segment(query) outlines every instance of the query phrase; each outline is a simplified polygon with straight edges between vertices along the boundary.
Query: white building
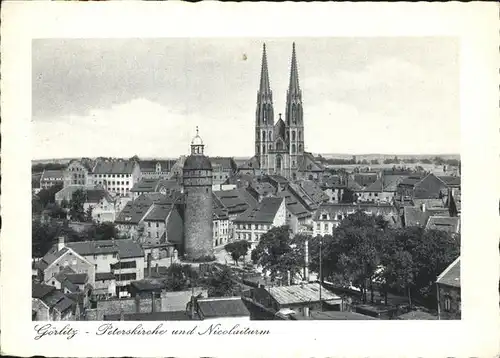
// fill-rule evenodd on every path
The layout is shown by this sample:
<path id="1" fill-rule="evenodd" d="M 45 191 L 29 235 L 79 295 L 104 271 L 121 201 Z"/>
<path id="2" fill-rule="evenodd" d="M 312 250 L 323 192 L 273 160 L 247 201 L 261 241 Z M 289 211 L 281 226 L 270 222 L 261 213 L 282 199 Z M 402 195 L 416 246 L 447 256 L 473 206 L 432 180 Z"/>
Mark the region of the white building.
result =
<path id="1" fill-rule="evenodd" d="M 140 168 L 138 162 L 133 161 L 116 160 L 118 161 L 106 161 L 98 162 L 93 169 L 93 173 L 91 175 L 92 183 L 101 185 L 111 193 L 121 196 L 129 196 L 130 191 L 140 178 Z"/>
<path id="2" fill-rule="evenodd" d="M 262 235 L 264 234 L 272 228 L 286 225 L 287 221 L 287 212 L 284 198 L 269 198 L 263 198 L 256 208 L 251 208 L 244 212 L 234 219 L 235 237 L 236 240 L 245 240 L 251 243 L 251 249 L 254 249 L 257 245 Z"/>

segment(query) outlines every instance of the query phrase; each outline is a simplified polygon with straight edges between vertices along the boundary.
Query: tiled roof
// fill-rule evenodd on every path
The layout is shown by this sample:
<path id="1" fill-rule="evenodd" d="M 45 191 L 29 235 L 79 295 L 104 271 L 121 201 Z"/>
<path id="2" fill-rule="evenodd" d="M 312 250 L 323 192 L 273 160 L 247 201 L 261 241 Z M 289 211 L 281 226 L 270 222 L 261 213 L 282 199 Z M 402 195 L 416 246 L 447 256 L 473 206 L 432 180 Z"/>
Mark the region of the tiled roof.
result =
<path id="1" fill-rule="evenodd" d="M 349 176 L 347 182 L 347 188 L 353 191 L 362 191 L 363 189 L 363 187 L 358 183 L 354 180 L 353 176 Z"/>
<path id="2" fill-rule="evenodd" d="M 422 212 L 421 208 L 407 206 L 403 208 L 403 215 L 405 227 L 411 227 L 415 226 L 420 227 L 425 227 L 425 226 L 430 215 L 430 213 L 426 211 L 427 212 Z"/>
<path id="3" fill-rule="evenodd" d="M 328 200 L 329 198 L 327 194 L 323 192 L 323 191 L 314 181 L 310 180 L 303 180 L 298 183 L 300 186 L 308 195 L 315 203 L 320 203 Z"/>
<path id="4" fill-rule="evenodd" d="M 235 214 L 243 212 L 249 208 L 253 208 L 257 206 L 257 201 L 244 187 L 239 189 L 227 190 L 214 192 L 214 193 L 218 199 L 224 206 L 228 210 L 229 214 Z"/>
<path id="5" fill-rule="evenodd" d="M 447 189 L 447 185 L 441 180 L 433 174 L 429 174 L 419 182 L 415 184 L 414 191 L 414 198 L 426 199 L 439 198 L 442 192 Z"/>
<path id="6" fill-rule="evenodd" d="M 405 177 L 399 184 L 399 185 L 406 186 L 413 186 L 419 182 L 423 179 L 423 177 L 418 175 L 410 175 L 412 176 Z"/>
<path id="7" fill-rule="evenodd" d="M 304 172 L 322 172 L 326 169 L 325 168 L 320 162 L 316 160 L 312 154 L 308 152 L 304 152 L 304 154 L 300 156 L 297 157 L 297 164 L 299 171 Z"/>
<path id="8" fill-rule="evenodd" d="M 259 169 L 260 165 L 257 157 L 254 156 L 240 164 L 237 166 L 241 169 Z"/>
<path id="9" fill-rule="evenodd" d="M 86 194 L 86 202 L 89 203 L 99 203 L 103 198 L 107 201 L 111 203 L 115 201 L 113 199 L 110 195 L 105 189 L 99 189 L 101 188 L 97 189 L 89 189 L 85 190 Z"/>
<path id="10" fill-rule="evenodd" d="M 212 165 L 212 168 L 218 166 L 222 167 L 223 170 L 228 171 L 235 171 L 237 168 L 236 164 L 233 159 L 234 158 L 228 157 L 210 157 L 210 161 Z"/>
<path id="11" fill-rule="evenodd" d="M 123 320 L 126 321 L 178 321 L 191 320 L 191 319 L 184 309 L 181 311 L 155 312 L 141 313 L 127 313 L 123 314 Z M 108 315 L 104 315 L 104 321 L 120 321 L 122 318 L 120 314 L 112 314 Z"/>
<path id="12" fill-rule="evenodd" d="M 397 191 L 397 187 L 405 178 L 405 176 L 399 175 L 384 175 L 383 178 L 383 187 L 384 185 L 383 191 L 386 192 L 395 192 Z"/>
<path id="13" fill-rule="evenodd" d="M 32 285 L 32 297 L 41 299 L 46 296 L 50 294 L 56 290 L 55 287 L 43 284 L 38 284 L 40 283 L 33 282 Z"/>
<path id="14" fill-rule="evenodd" d="M 58 180 L 62 181 L 64 178 L 64 171 L 62 170 L 45 170 L 42 174 L 41 179 L 42 181 L 47 180 Z"/>
<path id="15" fill-rule="evenodd" d="M 249 317 L 250 313 L 240 297 L 236 297 L 232 298 L 214 298 L 198 299 L 197 303 L 199 312 L 203 318 L 235 317 Z"/>
<path id="16" fill-rule="evenodd" d="M 319 295 L 320 285 L 317 283 L 307 283 L 309 284 L 285 286 L 268 287 L 266 289 L 275 300 L 281 305 L 287 305 L 312 302 L 319 302 Z M 323 287 L 321 297 L 322 301 L 340 300 L 340 298 Z"/>
<path id="17" fill-rule="evenodd" d="M 329 188 L 340 187 L 344 187 L 344 185 L 342 183 L 342 179 L 340 175 L 332 175 L 324 179 L 322 185 L 325 187 Z"/>
<path id="18" fill-rule="evenodd" d="M 129 191 L 136 192 L 155 192 L 158 186 L 158 184 L 161 180 L 160 179 L 142 178 L 139 182 L 135 183 L 131 190 Z"/>
<path id="19" fill-rule="evenodd" d="M 431 230 L 435 230 L 444 231 L 450 233 L 458 233 L 460 230 L 460 218 L 458 217 L 433 216 L 431 216 L 427 222 L 426 229 Z"/>
<path id="20" fill-rule="evenodd" d="M 297 200 L 295 196 L 288 190 L 284 190 L 278 193 L 278 197 L 283 198 L 285 198 L 285 202 L 287 210 L 293 214 L 295 216 L 299 218 L 310 217 L 312 213 L 308 211 L 305 206 L 301 204 L 301 202 Z"/>
<path id="21" fill-rule="evenodd" d="M 42 270 L 44 270 L 49 266 L 55 261 L 67 252 L 68 252 L 68 248 L 64 247 L 63 249 L 58 251 L 57 249 L 57 245 L 54 245 L 44 256 L 38 263 L 38 267 Z"/>
<path id="22" fill-rule="evenodd" d="M 42 284 L 33 283 L 32 290 L 32 297 L 42 300 L 45 304 L 51 308 L 54 308 L 61 312 L 63 312 L 70 308 L 76 303 L 67 297 L 60 291 L 55 289 L 54 287 Z"/>
<path id="23" fill-rule="evenodd" d="M 93 170 L 93 174 L 132 174 L 134 170 L 137 163 L 133 161 L 98 161 Z"/>
<path id="24" fill-rule="evenodd" d="M 95 275 L 95 280 L 98 281 L 110 280 L 114 280 L 115 279 L 115 275 L 111 272 L 101 272 L 97 273 L 97 271 Z"/>
<path id="25" fill-rule="evenodd" d="M 119 214 L 115 221 L 116 223 L 131 224 L 138 224 L 144 217 L 155 201 L 160 202 L 163 200 L 166 200 L 167 196 L 162 195 L 153 199 L 149 196 L 142 195 L 133 201 L 129 201 Z"/>
<path id="26" fill-rule="evenodd" d="M 130 284 L 135 290 L 140 291 L 163 290 L 166 286 L 166 284 L 164 280 L 154 279 L 144 279 L 142 280 L 134 281 Z"/>
<path id="27" fill-rule="evenodd" d="M 85 273 L 79 273 L 81 274 L 76 273 L 74 274 L 66 274 L 67 279 L 72 283 L 78 285 L 87 283 L 88 279 L 88 275 Z"/>
<path id="28" fill-rule="evenodd" d="M 284 177 L 280 175 L 268 175 L 267 178 L 268 178 L 273 182 L 284 185 L 288 183 L 290 181 Z"/>
<path id="29" fill-rule="evenodd" d="M 384 188 L 383 187 L 382 178 L 378 178 L 376 181 L 369 185 L 363 190 L 366 192 L 382 192 Z"/>
<path id="30" fill-rule="evenodd" d="M 212 166 L 210 160 L 207 156 L 201 155 L 191 155 L 186 158 L 186 159 L 184 163 L 183 170 L 212 170 Z"/>
<path id="31" fill-rule="evenodd" d="M 426 209 L 430 209 L 437 208 L 441 209 L 445 208 L 445 201 L 442 199 L 419 199 L 415 198 L 411 201 L 413 201 L 414 205 L 420 208 L 423 205 L 425 205 Z"/>
<path id="32" fill-rule="evenodd" d="M 461 185 L 461 177 L 459 176 L 438 176 L 439 179 L 449 186 L 457 187 Z"/>
<path id="33" fill-rule="evenodd" d="M 153 209 L 145 216 L 144 221 L 160 221 L 165 222 L 165 221 L 169 215 L 172 209 L 172 205 L 166 204 L 168 205 L 154 205 Z"/>
<path id="34" fill-rule="evenodd" d="M 146 172 L 156 172 L 156 168 L 157 164 L 160 164 L 162 172 L 166 172 L 170 171 L 172 167 L 173 167 L 177 160 L 157 160 L 153 159 L 151 160 L 141 160 L 138 162 L 141 172 L 145 173 Z"/>
<path id="35" fill-rule="evenodd" d="M 250 184 L 253 189 L 260 195 L 265 196 L 274 194 L 276 190 L 275 189 L 270 183 L 266 182 L 254 182 Z"/>
<path id="36" fill-rule="evenodd" d="M 121 239 L 117 240 L 112 240 L 86 241 L 67 243 L 66 245 L 82 256 L 97 255 L 101 254 L 118 253 L 120 258 L 123 259 L 128 258 L 143 257 L 144 253 L 140 245 L 131 239 Z"/>
<path id="37" fill-rule="evenodd" d="M 308 210 L 313 211 L 317 209 L 318 205 L 318 203 L 313 200 L 300 185 L 293 183 L 288 184 L 288 189 L 292 195 L 296 198 L 301 200 L 302 204 L 304 204 Z"/>
<path id="38" fill-rule="evenodd" d="M 256 208 L 251 208 L 246 211 L 234 219 L 234 222 L 247 222 L 264 223 L 271 224 L 274 220 L 280 206 L 283 201 L 283 198 L 276 198 L 266 197 L 268 198 L 263 198 Z"/>
<path id="39" fill-rule="evenodd" d="M 358 173 L 353 175 L 353 179 L 362 187 L 366 187 L 374 183 L 378 178 L 377 173 Z"/>
<path id="40" fill-rule="evenodd" d="M 460 256 L 455 261 L 448 266 L 438 277 L 436 283 L 454 287 L 460 287 Z"/>

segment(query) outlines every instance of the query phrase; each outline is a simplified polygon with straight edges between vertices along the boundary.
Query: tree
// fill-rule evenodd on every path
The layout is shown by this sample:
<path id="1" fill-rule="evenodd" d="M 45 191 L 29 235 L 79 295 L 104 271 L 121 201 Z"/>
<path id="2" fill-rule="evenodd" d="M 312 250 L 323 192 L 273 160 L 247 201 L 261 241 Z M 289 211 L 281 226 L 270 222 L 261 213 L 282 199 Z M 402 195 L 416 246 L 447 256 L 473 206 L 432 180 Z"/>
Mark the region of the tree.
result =
<path id="1" fill-rule="evenodd" d="M 280 275 L 285 275 L 289 271 L 292 277 L 297 274 L 301 275 L 302 269 L 304 266 L 304 236 L 298 235 L 291 238 L 288 225 L 274 228 L 263 234 L 256 248 L 252 251 L 251 256 L 253 262 L 263 268 L 264 272 L 269 272 L 270 276 L 273 281 Z"/>
<path id="2" fill-rule="evenodd" d="M 198 279 L 198 275 L 196 271 L 189 265 L 182 265 L 177 263 L 173 263 L 167 270 L 167 277 L 165 281 L 166 287 L 168 291 L 182 291 L 194 286 Z"/>
<path id="3" fill-rule="evenodd" d="M 236 265 L 238 265 L 238 260 L 242 257 L 246 256 L 251 245 L 248 241 L 244 240 L 239 240 L 241 241 L 237 241 L 229 243 L 224 246 L 224 249 L 230 254 Z"/>
<path id="4" fill-rule="evenodd" d="M 51 218 L 60 219 L 66 219 L 66 211 L 62 208 L 56 203 L 50 203 L 46 205 L 45 211 L 46 209 L 48 214 Z"/>
<path id="5" fill-rule="evenodd" d="M 70 208 L 69 212 L 72 219 L 73 220 L 81 222 L 85 221 L 84 202 L 85 204 L 86 198 L 86 194 L 83 190 L 79 189 L 74 192 L 73 191 L 72 198 L 70 204 Z"/>
<path id="6" fill-rule="evenodd" d="M 129 161 L 136 161 L 136 162 L 140 161 L 140 158 L 136 155 L 132 156 L 134 157 L 129 158 Z"/>
<path id="7" fill-rule="evenodd" d="M 377 159 L 373 159 L 369 162 L 373 165 L 378 165 L 379 164 L 379 160 Z"/>
<path id="8" fill-rule="evenodd" d="M 93 220 L 92 214 L 93 212 L 93 208 L 92 206 L 88 206 L 87 210 L 85 212 L 85 221 L 88 222 L 92 222 Z"/>
<path id="9" fill-rule="evenodd" d="M 347 188 L 345 189 L 344 189 L 341 200 L 342 203 L 352 203 L 356 201 L 356 197 L 353 191 Z"/>
<path id="10" fill-rule="evenodd" d="M 228 297 L 235 296 L 238 292 L 238 287 L 232 275 L 231 271 L 228 267 L 224 267 L 219 271 L 214 272 L 212 276 L 208 282 L 208 297 Z"/>
<path id="11" fill-rule="evenodd" d="M 63 187 L 63 185 L 61 184 L 57 184 L 45 189 L 40 190 L 37 196 L 43 208 L 44 208 L 50 203 L 55 203 L 55 194 L 60 191 Z"/>

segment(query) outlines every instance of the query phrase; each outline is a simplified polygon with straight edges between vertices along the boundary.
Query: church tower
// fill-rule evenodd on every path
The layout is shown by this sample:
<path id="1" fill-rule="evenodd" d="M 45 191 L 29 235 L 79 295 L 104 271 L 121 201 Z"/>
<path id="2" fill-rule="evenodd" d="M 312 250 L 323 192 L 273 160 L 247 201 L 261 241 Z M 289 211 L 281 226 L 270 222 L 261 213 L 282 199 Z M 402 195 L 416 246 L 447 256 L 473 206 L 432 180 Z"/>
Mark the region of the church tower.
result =
<path id="1" fill-rule="evenodd" d="M 191 143 L 191 154 L 186 158 L 183 168 L 183 183 L 185 199 L 184 232 L 184 255 L 189 259 L 196 259 L 213 256 L 212 201 L 212 166 L 209 158 L 204 155 L 204 145 L 202 140 L 198 133 L 198 128 L 196 128 L 196 135 Z"/>
<path id="2" fill-rule="evenodd" d="M 261 170 L 266 173 L 269 173 L 273 165 L 269 152 L 273 150 L 274 128 L 274 113 L 271 87 L 270 86 L 266 51 L 266 47 L 264 43 L 263 48 L 261 70 L 260 85 L 257 96 L 256 120 L 255 133 L 255 156 L 259 161 Z"/>
<path id="3" fill-rule="evenodd" d="M 297 169 L 299 159 L 303 156 L 304 150 L 304 129 L 303 114 L 302 95 L 299 84 L 297 61 L 296 56 L 295 43 L 293 43 L 289 87 L 287 93 L 285 118 L 286 130 L 286 140 L 288 145 L 290 156 L 290 178 Z"/>

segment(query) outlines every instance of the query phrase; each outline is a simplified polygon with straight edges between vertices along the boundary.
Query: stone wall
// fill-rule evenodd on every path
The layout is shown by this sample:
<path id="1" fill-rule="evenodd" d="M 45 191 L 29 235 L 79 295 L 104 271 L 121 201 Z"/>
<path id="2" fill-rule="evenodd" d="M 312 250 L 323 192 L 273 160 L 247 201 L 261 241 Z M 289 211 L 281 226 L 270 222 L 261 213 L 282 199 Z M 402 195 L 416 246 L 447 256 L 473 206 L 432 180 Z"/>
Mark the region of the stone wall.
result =
<path id="1" fill-rule="evenodd" d="M 184 222 L 184 231 L 185 237 L 184 244 L 185 254 L 187 258 L 194 259 L 204 256 L 213 256 L 213 224 L 212 217 L 213 213 L 212 200 L 212 189 L 211 184 L 204 186 L 189 186 L 185 187 L 185 196 L 186 204 Z"/>

